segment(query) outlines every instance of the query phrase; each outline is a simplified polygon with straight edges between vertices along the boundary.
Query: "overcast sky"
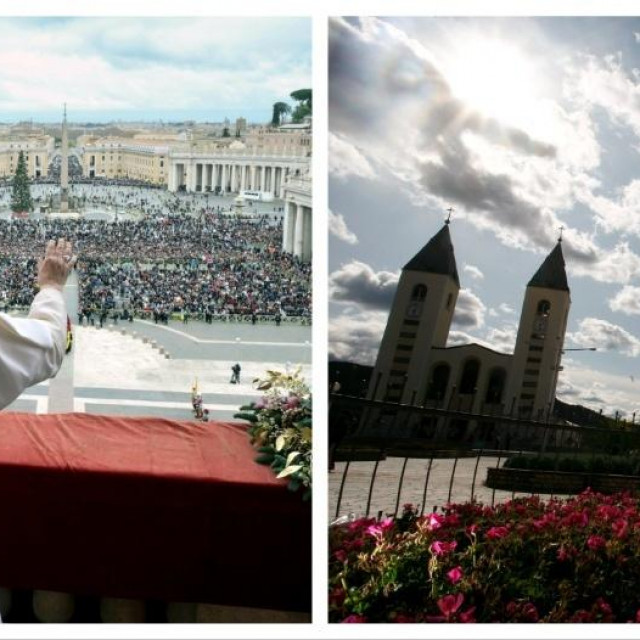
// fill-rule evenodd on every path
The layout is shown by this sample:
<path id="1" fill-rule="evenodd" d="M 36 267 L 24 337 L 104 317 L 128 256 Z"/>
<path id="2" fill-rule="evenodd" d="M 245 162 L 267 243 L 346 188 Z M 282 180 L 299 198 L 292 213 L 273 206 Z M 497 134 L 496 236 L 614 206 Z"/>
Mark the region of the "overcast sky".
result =
<path id="1" fill-rule="evenodd" d="M 511 354 L 526 284 L 557 240 L 560 225 L 564 226 L 563 246 L 572 298 L 566 348 L 597 347 L 597 352 L 567 352 L 557 394 L 564 400 L 606 410 L 640 411 L 640 20 L 628 18 L 460 19 L 333 19 L 330 28 L 330 293 L 330 357 L 373 364 L 399 275 L 399 270 L 442 225 L 448 206 L 455 207 L 451 229 L 462 288 L 449 345 L 476 341 Z"/>
<path id="2" fill-rule="evenodd" d="M 254 122 L 270 121 L 272 104 L 277 101 L 292 102 L 288 95 L 294 90 L 311 87 L 311 23 L 307 18 L 147 18 L 0 18 L 0 121 L 24 120 L 60 121 L 63 102 L 68 102 L 69 118 L 73 121 L 125 119 L 189 119 L 219 121 L 243 116 Z"/>

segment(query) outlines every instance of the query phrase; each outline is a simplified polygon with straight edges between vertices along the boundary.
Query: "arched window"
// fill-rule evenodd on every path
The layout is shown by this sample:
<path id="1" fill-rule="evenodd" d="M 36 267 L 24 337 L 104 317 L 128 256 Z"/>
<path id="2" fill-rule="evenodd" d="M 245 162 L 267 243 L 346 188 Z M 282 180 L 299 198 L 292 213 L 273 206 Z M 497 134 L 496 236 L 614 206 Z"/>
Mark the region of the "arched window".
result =
<path id="1" fill-rule="evenodd" d="M 411 296 L 411 300 L 418 301 L 422 301 L 426 298 L 427 292 L 427 287 L 422 284 L 417 284 L 413 289 Z"/>
<path id="2" fill-rule="evenodd" d="M 537 310 L 537 314 L 543 316 L 548 316 L 550 312 L 551 306 L 550 302 L 546 300 L 541 300 L 538 304 Z"/>
<path id="3" fill-rule="evenodd" d="M 435 366 L 432 370 L 427 391 L 426 399 L 440 401 L 444 399 L 449 381 L 450 373 L 450 366 L 444 362 Z"/>
<path id="4" fill-rule="evenodd" d="M 460 379 L 459 390 L 459 394 L 471 394 L 475 393 L 480 370 L 480 362 L 476 359 L 470 359 L 465 362 L 462 374 Z"/>
<path id="5" fill-rule="evenodd" d="M 506 380 L 506 370 L 502 368 L 497 367 L 491 370 L 487 387 L 485 399 L 485 402 L 489 404 L 497 404 L 501 402 Z"/>

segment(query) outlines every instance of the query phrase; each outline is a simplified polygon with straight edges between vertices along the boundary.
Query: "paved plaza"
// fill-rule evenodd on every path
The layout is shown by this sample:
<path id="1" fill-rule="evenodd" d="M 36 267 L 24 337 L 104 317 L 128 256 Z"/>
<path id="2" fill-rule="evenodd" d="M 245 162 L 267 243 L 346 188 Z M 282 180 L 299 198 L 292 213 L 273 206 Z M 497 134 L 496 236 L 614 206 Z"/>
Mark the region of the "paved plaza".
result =
<path id="1" fill-rule="evenodd" d="M 431 467 L 425 500 L 425 513 L 447 504 L 453 468 L 455 464 L 450 502 L 466 502 L 472 499 L 485 504 L 491 504 L 530 494 L 495 491 L 484 486 L 488 468 L 498 465 L 498 457 L 483 457 L 479 460 L 474 490 L 472 495 L 473 478 L 478 458 L 459 459 L 434 459 Z M 384 514 L 394 514 L 398 498 L 398 489 L 405 458 L 388 458 L 379 463 L 372 492 L 369 516 L 376 516 L 380 511 Z M 353 462 L 349 465 L 338 516 L 353 514 L 357 517 L 366 516 L 366 508 L 375 462 Z M 406 502 L 422 507 L 425 482 L 429 468 L 429 459 L 408 459 L 399 500 L 399 512 Z M 329 474 L 329 518 L 331 522 L 336 516 L 336 506 L 346 463 L 338 462 L 334 471 Z"/>
<path id="2" fill-rule="evenodd" d="M 281 326 L 233 322 L 206 324 L 197 320 L 185 324 L 171 320 L 167 326 L 137 319 L 133 322 L 108 323 L 103 328 L 74 325 L 74 349 L 66 358 L 60 371 L 54 379 L 27 389 L 7 410 L 41 413 L 80 412 L 137 416 L 146 415 L 180 419 L 191 419 L 191 388 L 196 379 L 211 420 L 230 420 L 240 406 L 258 398 L 261 394 L 255 388 L 252 380 L 262 377 L 267 369 L 293 368 L 300 365 L 306 378 L 310 381 L 311 345 L 311 327 L 284 322 Z M 64 289 L 71 319 L 77 319 L 77 277 L 73 274 Z M 240 384 L 230 384 L 231 368 L 236 361 L 242 365 Z"/>

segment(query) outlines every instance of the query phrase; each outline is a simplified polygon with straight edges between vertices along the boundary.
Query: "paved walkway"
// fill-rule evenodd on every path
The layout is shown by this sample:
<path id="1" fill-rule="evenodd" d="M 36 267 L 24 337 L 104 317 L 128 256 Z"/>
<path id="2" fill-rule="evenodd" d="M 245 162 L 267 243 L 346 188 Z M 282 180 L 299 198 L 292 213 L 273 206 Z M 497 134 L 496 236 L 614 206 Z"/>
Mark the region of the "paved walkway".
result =
<path id="1" fill-rule="evenodd" d="M 424 500 L 426 513 L 432 511 L 434 507 L 446 505 L 449 497 L 449 490 L 455 461 L 451 459 L 434 459 L 429 473 L 429 459 L 408 459 L 398 502 L 398 490 L 405 458 L 388 458 L 379 463 L 373 486 L 369 515 L 376 516 L 381 510 L 383 514 L 394 514 L 397 501 L 400 512 L 405 502 L 422 506 L 426 479 L 429 474 L 426 496 Z M 354 513 L 357 517 L 366 515 L 366 508 L 375 462 L 353 462 L 349 465 L 338 516 Z M 484 485 L 488 468 L 497 466 L 498 458 L 483 457 L 479 460 L 473 496 L 476 500 L 488 505 L 526 494 L 492 490 Z M 473 476 L 476 469 L 477 457 L 457 460 L 451 491 L 451 502 L 466 502 L 472 499 Z M 338 462 L 334 471 L 329 474 L 329 520 L 335 519 L 338 497 L 346 463 Z"/>

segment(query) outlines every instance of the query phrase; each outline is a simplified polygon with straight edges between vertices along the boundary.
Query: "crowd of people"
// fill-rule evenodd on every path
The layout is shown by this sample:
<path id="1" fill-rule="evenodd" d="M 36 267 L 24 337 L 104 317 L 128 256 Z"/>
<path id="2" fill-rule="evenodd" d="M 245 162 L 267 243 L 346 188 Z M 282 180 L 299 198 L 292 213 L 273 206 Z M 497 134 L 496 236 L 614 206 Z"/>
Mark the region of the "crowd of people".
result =
<path id="1" fill-rule="evenodd" d="M 217 316 L 267 317 L 274 319 L 291 316 L 309 318 L 311 314 L 311 265 L 282 251 L 282 220 L 267 215 L 251 220 L 236 218 L 205 210 L 201 215 L 194 216 L 183 213 L 112 222 L 98 220 L 50 218 L 19 220 L 0 220 L 0 303 L 6 308 L 27 306 L 33 298 L 37 260 L 46 239 L 64 237 L 72 241 L 79 256 L 77 267 L 80 289 L 80 314 L 88 322 L 103 321 L 108 317 L 122 318 L 149 317 L 160 323 L 177 314 L 184 320 L 192 317 L 208 321 Z"/>

